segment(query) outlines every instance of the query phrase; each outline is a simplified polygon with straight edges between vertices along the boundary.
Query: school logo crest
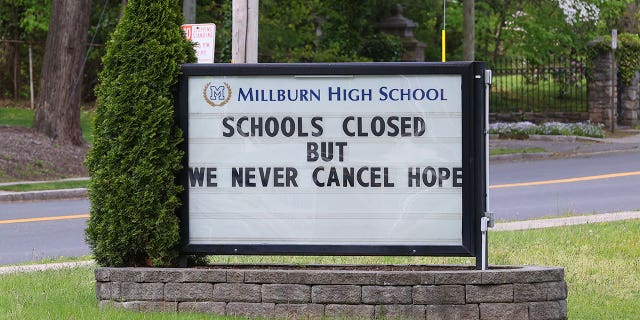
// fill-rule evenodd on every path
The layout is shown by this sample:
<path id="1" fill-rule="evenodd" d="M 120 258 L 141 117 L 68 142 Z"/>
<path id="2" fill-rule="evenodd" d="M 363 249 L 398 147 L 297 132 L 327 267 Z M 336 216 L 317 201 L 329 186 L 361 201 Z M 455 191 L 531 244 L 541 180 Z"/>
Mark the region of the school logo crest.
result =
<path id="1" fill-rule="evenodd" d="M 203 97 L 206 102 L 210 105 L 214 107 L 221 107 L 228 103 L 232 96 L 232 88 L 227 82 L 223 82 L 223 85 L 213 85 L 209 82 L 204 85 L 203 91 Z"/>

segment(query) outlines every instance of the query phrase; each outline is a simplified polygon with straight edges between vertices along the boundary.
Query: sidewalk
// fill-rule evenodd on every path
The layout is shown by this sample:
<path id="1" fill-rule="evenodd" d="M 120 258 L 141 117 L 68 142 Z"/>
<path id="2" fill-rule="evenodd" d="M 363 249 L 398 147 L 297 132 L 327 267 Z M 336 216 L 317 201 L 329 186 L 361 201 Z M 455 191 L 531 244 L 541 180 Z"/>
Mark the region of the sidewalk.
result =
<path id="1" fill-rule="evenodd" d="M 626 136 L 615 138 L 603 138 L 605 139 L 569 136 L 552 136 L 534 135 L 525 140 L 505 139 L 500 139 L 496 136 L 492 135 L 490 138 L 490 149 L 506 148 L 509 149 L 519 149 L 542 148 L 545 152 L 500 155 L 491 157 L 492 161 L 534 160 L 552 157 L 581 157 L 612 153 L 627 152 L 640 152 L 640 130 L 625 130 Z"/>
<path id="2" fill-rule="evenodd" d="M 525 140 L 500 139 L 494 135 L 489 138 L 490 149 L 504 148 L 517 150 L 535 148 L 541 148 L 545 152 L 531 153 L 519 153 L 491 156 L 489 161 L 524 161 L 544 159 L 555 157 L 579 157 L 626 152 L 640 152 L 640 130 L 632 130 L 626 129 L 627 136 L 615 138 L 607 138 L 603 139 L 569 136 L 531 136 Z M 0 202 L 47 200 L 78 198 L 86 198 L 87 193 L 85 188 L 74 189 L 24 192 L 12 192 L 0 191 Z M 0 186 L 13 184 L 32 183 L 34 182 L 20 182 L 16 183 L 0 183 Z M 80 180 L 89 178 L 76 178 Z"/>
<path id="3" fill-rule="evenodd" d="M 581 216 L 574 216 L 570 217 L 517 221 L 509 222 L 495 223 L 495 227 L 490 229 L 490 231 L 511 231 L 557 227 L 584 224 L 598 223 L 625 220 L 640 219 L 640 211 L 628 211 L 624 212 L 608 213 Z"/>
<path id="4" fill-rule="evenodd" d="M 0 275 L 7 274 L 25 272 L 30 272 L 50 270 L 57 269 L 75 268 L 85 266 L 91 266 L 96 264 L 92 259 L 87 261 L 68 262 L 58 263 L 36 264 L 32 265 L 8 266 L 4 266 L 0 267 Z"/>

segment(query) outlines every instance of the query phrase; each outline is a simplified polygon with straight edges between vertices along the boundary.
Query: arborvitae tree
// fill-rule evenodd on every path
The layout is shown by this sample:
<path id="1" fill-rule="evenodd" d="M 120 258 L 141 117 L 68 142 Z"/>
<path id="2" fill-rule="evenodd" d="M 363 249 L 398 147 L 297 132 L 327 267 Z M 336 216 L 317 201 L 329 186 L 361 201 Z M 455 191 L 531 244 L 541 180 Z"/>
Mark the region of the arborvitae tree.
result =
<path id="1" fill-rule="evenodd" d="M 107 51 L 103 59 L 103 69 L 99 76 L 100 83 L 97 89 L 98 104 L 95 122 L 94 143 L 85 161 L 91 178 L 89 185 L 89 197 L 91 201 L 91 214 L 86 231 L 88 242 L 98 263 L 103 266 L 169 266 L 175 264 L 178 256 L 179 234 L 179 221 L 175 213 L 180 204 L 179 195 L 181 187 L 175 183 L 176 172 L 180 169 L 182 153 L 178 146 L 184 137 L 174 122 L 174 96 L 181 63 L 196 61 L 191 43 L 186 40 L 180 27 L 182 18 L 179 0 L 130 0 L 121 20 L 107 45 Z"/>

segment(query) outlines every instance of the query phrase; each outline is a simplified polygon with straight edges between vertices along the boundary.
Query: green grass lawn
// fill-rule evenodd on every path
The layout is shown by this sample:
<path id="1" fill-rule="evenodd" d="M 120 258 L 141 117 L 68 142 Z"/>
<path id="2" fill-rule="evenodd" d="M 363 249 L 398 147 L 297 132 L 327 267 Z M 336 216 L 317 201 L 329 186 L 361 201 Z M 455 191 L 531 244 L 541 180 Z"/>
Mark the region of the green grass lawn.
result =
<path id="1" fill-rule="evenodd" d="M 11 107 L 0 107 L 0 125 L 20 126 L 25 127 L 31 127 L 34 120 L 35 110 L 31 109 Z M 90 144 L 92 144 L 92 122 L 95 115 L 95 110 L 81 110 L 81 127 L 84 139 Z"/>
<path id="2" fill-rule="evenodd" d="M 569 319 L 638 319 L 640 306 L 640 220 L 625 221 L 534 230 L 494 232 L 490 234 L 490 265 L 543 265 L 564 267 L 569 290 L 568 303 Z M 147 313 L 143 314 L 113 309 L 99 310 L 97 306 L 93 268 L 80 268 L 20 274 L 0 275 L 0 319 L 211 319 L 211 316 L 199 315 Z M 372 257 L 262 257 L 222 256 L 212 258 L 213 262 L 243 263 L 346 264 L 474 264 L 473 259 L 467 258 Z M 219 319 L 238 319 L 220 317 Z"/>
<path id="3" fill-rule="evenodd" d="M 587 111 L 586 96 L 586 79 L 582 79 L 577 83 L 570 85 L 564 85 L 548 75 L 535 81 L 528 79 L 519 73 L 518 75 L 494 75 L 491 94 L 490 96 L 491 100 L 490 106 L 493 112 L 545 112 L 552 111 L 556 112 L 571 111 Z"/>
<path id="4" fill-rule="evenodd" d="M 69 180 L 67 181 L 47 182 L 43 183 L 23 184 L 10 185 L 4 186 L 0 186 L 0 190 L 4 191 L 17 192 L 37 191 L 46 190 L 57 190 L 64 189 L 83 188 L 87 188 L 88 180 Z"/>

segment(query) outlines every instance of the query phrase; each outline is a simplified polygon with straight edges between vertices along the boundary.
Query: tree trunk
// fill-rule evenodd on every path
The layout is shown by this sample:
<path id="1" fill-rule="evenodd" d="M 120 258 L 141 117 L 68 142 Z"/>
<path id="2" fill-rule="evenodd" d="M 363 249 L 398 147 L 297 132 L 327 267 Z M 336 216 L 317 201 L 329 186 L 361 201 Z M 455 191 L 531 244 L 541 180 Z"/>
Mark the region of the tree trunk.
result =
<path id="1" fill-rule="evenodd" d="M 619 28 L 620 28 L 619 33 L 624 33 L 638 34 L 639 30 L 638 11 L 638 1 L 633 2 L 628 2 L 626 11 L 625 9 L 620 17 Z"/>
<path id="2" fill-rule="evenodd" d="M 87 48 L 87 41 L 91 4 L 91 0 L 53 0 L 51 4 L 51 16 L 47 38 L 38 94 L 34 124 L 35 130 L 52 138 L 63 144 L 81 145 L 85 143 L 82 137 L 80 125 L 80 115 L 81 85 L 83 74 L 83 64 Z"/>
<path id="3" fill-rule="evenodd" d="M 20 38 L 19 17 L 18 13 L 18 9 L 14 4 L 12 7 L 12 22 L 11 26 L 12 32 L 12 40 L 15 40 L 17 42 L 12 43 L 12 64 L 13 62 L 12 70 L 13 92 L 14 100 L 17 101 L 20 99 L 21 84 L 20 69 L 21 60 L 20 62 L 20 49 L 21 43 L 19 42 Z"/>
<path id="4" fill-rule="evenodd" d="M 502 30 L 506 27 L 506 23 L 507 11 L 510 5 L 510 1 L 505 1 L 504 5 L 501 7 L 501 11 L 499 13 L 499 19 L 498 24 L 494 33 L 494 46 L 495 44 L 492 60 L 494 62 L 496 61 L 500 52 L 502 45 Z"/>

